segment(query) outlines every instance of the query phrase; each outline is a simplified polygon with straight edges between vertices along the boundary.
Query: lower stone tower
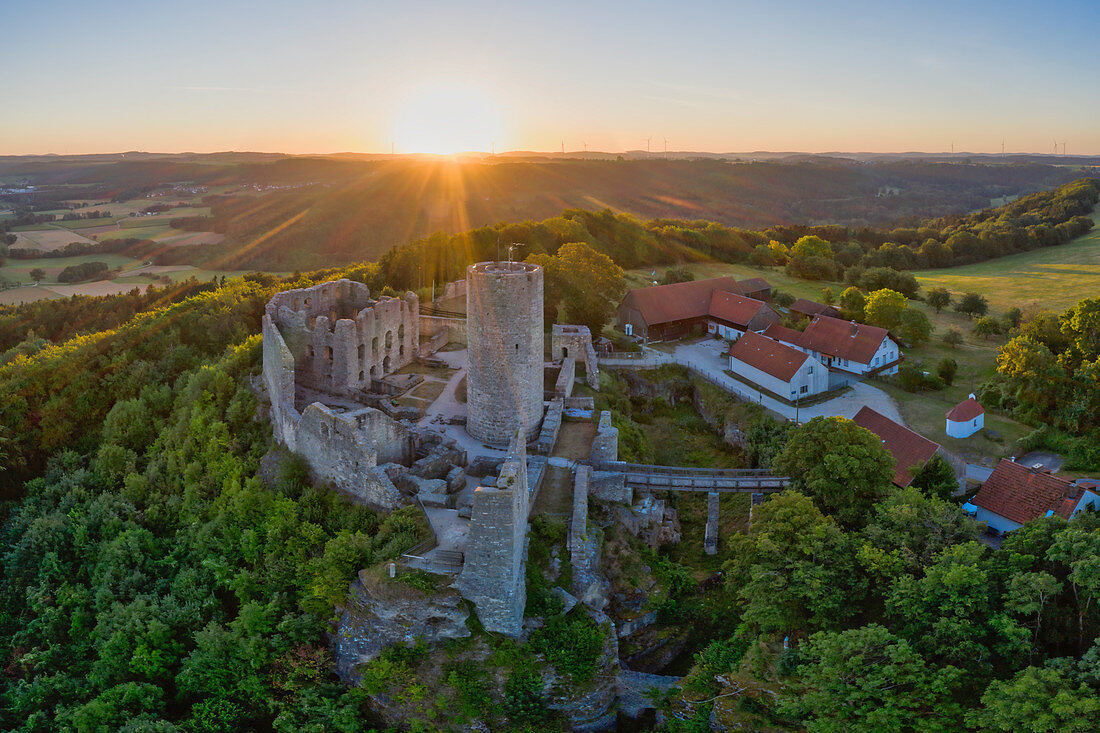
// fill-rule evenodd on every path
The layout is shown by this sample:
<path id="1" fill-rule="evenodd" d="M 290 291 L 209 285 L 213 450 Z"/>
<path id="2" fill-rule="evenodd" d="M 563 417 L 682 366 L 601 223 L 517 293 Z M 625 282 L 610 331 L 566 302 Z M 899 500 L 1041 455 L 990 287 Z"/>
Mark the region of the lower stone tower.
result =
<path id="1" fill-rule="evenodd" d="M 538 265 L 522 262 L 482 262 L 467 267 L 467 326 L 468 354 L 467 390 L 467 432 L 488 445 L 507 446 L 519 428 L 528 441 L 537 435 L 542 415 L 543 399 L 543 269 Z"/>

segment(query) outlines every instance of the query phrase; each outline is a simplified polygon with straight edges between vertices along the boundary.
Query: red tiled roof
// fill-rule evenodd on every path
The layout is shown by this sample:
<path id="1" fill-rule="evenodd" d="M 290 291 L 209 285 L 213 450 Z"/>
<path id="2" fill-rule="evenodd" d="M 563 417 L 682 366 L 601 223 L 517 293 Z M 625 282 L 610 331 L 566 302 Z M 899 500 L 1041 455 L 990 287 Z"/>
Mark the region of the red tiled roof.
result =
<path id="1" fill-rule="evenodd" d="M 936 443 L 893 421 L 865 405 L 853 418 L 853 422 L 875 434 L 881 439 L 883 447 L 890 452 L 896 461 L 894 483 L 900 487 L 908 486 L 914 479 L 909 469 L 915 466 L 921 466 L 934 455 L 940 446 Z"/>
<path id="2" fill-rule="evenodd" d="M 751 293 L 763 291 L 770 291 L 771 285 L 763 278 L 758 277 L 737 281 L 743 293 Z"/>
<path id="3" fill-rule="evenodd" d="M 622 304 L 632 306 L 640 312 L 649 326 L 705 316 L 708 311 L 712 293 L 717 290 L 741 295 L 742 291 L 736 280 L 729 276 L 709 279 L 634 289 L 628 292 Z"/>
<path id="4" fill-rule="evenodd" d="M 810 356 L 764 336 L 748 331 L 730 347 L 729 356 L 785 382 L 789 381 Z"/>
<path id="5" fill-rule="evenodd" d="M 955 422 L 967 422 L 976 418 L 984 413 L 984 409 L 974 398 L 969 398 L 951 409 L 946 415 L 947 420 Z"/>
<path id="6" fill-rule="evenodd" d="M 714 317 L 743 327 L 747 327 L 751 319 L 759 313 L 766 305 L 761 301 L 732 293 L 716 290 L 711 293 L 711 298 L 707 314 Z"/>
<path id="7" fill-rule="evenodd" d="M 1034 519 L 1044 517 L 1049 510 L 1068 520 L 1077 503 L 1082 489 L 1065 480 L 1041 470 L 1036 470 L 1009 460 L 1002 459 L 970 503 L 1012 521 L 1023 524 Z"/>
<path id="8" fill-rule="evenodd" d="M 801 346 L 815 352 L 864 364 L 869 364 L 883 341 L 889 334 L 885 329 L 826 316 L 815 316 L 802 335 Z"/>
<path id="9" fill-rule="evenodd" d="M 802 332 L 776 324 L 770 324 L 763 332 L 764 335 L 775 340 L 784 342 L 789 344 L 800 345 L 802 340 Z"/>
<path id="10" fill-rule="evenodd" d="M 834 307 L 806 299 L 802 298 L 798 298 L 789 308 L 789 310 L 809 316 L 818 315 L 824 315 L 834 317 L 839 316 L 839 311 Z"/>

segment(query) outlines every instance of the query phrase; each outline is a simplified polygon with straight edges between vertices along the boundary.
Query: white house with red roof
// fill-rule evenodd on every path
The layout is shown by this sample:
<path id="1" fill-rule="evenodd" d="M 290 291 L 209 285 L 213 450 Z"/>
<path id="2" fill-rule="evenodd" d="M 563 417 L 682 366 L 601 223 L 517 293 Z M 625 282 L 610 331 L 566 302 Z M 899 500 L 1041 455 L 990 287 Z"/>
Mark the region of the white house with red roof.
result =
<path id="1" fill-rule="evenodd" d="M 833 381 L 842 383 L 873 374 L 896 374 L 901 360 L 901 349 L 886 329 L 822 315 L 814 317 L 802 332 L 775 324 L 768 327 L 763 334 L 806 353 L 822 362 L 838 378 Z"/>
<path id="2" fill-rule="evenodd" d="M 972 392 L 967 399 L 954 407 L 946 413 L 946 432 L 948 436 L 955 438 L 965 438 L 969 437 L 984 427 L 984 409 L 976 400 L 975 396 Z"/>
<path id="3" fill-rule="evenodd" d="M 1056 515 L 1068 520 L 1087 507 L 1100 508 L 1100 494 L 1095 482 L 1087 479 L 1072 481 L 1054 476 L 1046 469 L 1029 467 L 1003 458 L 976 494 L 962 509 L 1001 534 L 1012 531 L 1032 520 Z"/>
<path id="4" fill-rule="evenodd" d="M 751 383 L 786 400 L 795 401 L 826 391 L 829 386 L 828 370 L 820 361 L 798 350 L 752 331 L 746 331 L 730 348 L 728 354 L 730 370 Z"/>

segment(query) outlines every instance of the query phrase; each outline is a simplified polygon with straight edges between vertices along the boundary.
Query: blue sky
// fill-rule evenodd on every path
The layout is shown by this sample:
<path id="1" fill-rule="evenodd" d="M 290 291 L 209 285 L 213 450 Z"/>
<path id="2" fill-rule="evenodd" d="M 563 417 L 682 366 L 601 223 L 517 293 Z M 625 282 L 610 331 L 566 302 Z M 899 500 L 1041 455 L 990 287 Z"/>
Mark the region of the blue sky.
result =
<path id="1" fill-rule="evenodd" d="M 1100 1 L 1038 2 L 553 2 L 239 2 L 3 2 L 4 41 L 0 46 L 0 153 L 256 150 L 303 152 L 420 152 L 452 148 L 558 150 L 619 150 L 669 146 L 671 150 L 942 151 L 999 152 L 1052 152 L 1055 139 L 1071 153 L 1100 153 L 1100 74 L 1097 70 Z"/>

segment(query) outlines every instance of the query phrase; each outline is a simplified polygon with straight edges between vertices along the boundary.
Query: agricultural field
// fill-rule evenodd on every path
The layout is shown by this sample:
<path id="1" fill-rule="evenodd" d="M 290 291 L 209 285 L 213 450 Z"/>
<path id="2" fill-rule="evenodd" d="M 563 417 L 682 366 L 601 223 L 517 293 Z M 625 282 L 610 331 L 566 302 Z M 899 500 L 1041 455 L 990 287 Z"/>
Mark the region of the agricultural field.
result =
<path id="1" fill-rule="evenodd" d="M 18 248 L 33 249 L 44 251 L 51 251 L 60 249 L 72 242 L 93 243 L 91 239 L 78 232 L 60 228 L 42 228 L 37 230 L 16 232 L 16 242 L 14 247 Z"/>
<path id="2" fill-rule="evenodd" d="M 1003 311 L 1016 305 L 1025 311 L 1043 309 L 1062 310 L 1087 297 L 1096 297 L 1100 292 L 1100 226 L 1065 245 L 1050 247 L 975 264 L 945 269 L 919 271 L 914 273 L 924 290 L 937 287 L 946 287 L 954 293 L 979 292 L 986 296 L 993 310 Z M 1094 212 L 1092 218 L 1100 224 L 1100 212 Z"/>

